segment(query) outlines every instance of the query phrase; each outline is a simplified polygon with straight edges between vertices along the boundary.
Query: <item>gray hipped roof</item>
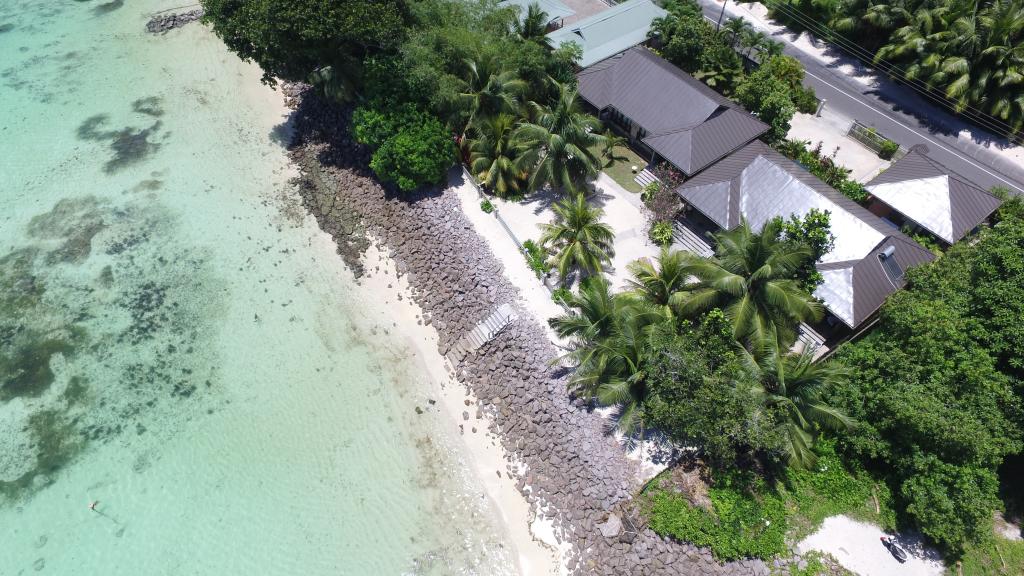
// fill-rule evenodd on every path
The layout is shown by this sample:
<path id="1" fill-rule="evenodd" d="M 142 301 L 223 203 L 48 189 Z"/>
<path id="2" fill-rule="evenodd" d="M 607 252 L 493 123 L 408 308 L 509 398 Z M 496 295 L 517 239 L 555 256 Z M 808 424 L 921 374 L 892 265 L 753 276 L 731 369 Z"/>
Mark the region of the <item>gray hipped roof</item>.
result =
<path id="1" fill-rule="evenodd" d="M 1000 205 L 999 199 L 976 186 L 931 158 L 922 150 L 915 148 L 866 185 L 874 197 L 950 244 L 955 243 L 990 216 Z"/>
<path id="2" fill-rule="evenodd" d="M 902 273 L 892 280 L 888 278 L 879 255 L 889 247 L 895 248 L 893 258 L 902 271 L 935 258 L 932 254 L 887 223 L 826 184 L 797 164 L 760 141 L 754 141 L 682 184 L 677 190 L 682 199 L 724 229 L 734 229 L 745 218 L 754 229 L 759 229 L 770 219 L 776 217 L 803 216 L 813 208 L 829 212 L 831 232 L 835 238 L 833 249 L 822 257 L 817 266 L 825 280 L 814 293 L 835 316 L 851 327 L 856 327 L 876 311 L 888 295 L 903 285 Z"/>
<path id="3" fill-rule="evenodd" d="M 613 107 L 646 132 L 643 142 L 687 175 L 692 175 L 766 132 L 768 127 L 731 101 L 648 50 L 635 47 L 585 69 L 578 74 L 580 96 L 598 109 Z"/>

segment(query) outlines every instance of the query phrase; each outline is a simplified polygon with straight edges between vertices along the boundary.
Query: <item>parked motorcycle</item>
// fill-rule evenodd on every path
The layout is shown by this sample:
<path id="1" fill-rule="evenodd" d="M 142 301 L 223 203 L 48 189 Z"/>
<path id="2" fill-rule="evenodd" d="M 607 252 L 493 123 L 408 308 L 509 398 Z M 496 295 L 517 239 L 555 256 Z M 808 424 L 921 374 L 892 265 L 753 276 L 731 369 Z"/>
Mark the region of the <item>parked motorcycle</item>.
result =
<path id="1" fill-rule="evenodd" d="M 898 562 L 905 563 L 908 558 L 908 553 L 898 545 L 895 538 L 890 536 L 890 537 L 883 536 L 880 539 L 883 544 Z"/>

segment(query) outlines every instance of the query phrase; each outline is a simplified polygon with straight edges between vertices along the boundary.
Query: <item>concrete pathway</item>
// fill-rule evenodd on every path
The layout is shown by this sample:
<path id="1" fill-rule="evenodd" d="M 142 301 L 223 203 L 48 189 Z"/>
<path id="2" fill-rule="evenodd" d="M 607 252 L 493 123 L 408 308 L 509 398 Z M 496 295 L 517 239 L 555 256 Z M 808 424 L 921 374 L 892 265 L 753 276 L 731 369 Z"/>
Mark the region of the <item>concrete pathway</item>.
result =
<path id="1" fill-rule="evenodd" d="M 799 113 L 794 116 L 788 138 L 810 141 L 812 147 L 821 141 L 824 154 L 830 154 L 837 149 L 836 160 L 838 164 L 851 170 L 851 178 L 862 183 L 868 181 L 883 170 L 889 167 L 891 163 L 882 159 L 873 151 L 846 135 L 851 122 L 826 110 L 821 117 Z"/>

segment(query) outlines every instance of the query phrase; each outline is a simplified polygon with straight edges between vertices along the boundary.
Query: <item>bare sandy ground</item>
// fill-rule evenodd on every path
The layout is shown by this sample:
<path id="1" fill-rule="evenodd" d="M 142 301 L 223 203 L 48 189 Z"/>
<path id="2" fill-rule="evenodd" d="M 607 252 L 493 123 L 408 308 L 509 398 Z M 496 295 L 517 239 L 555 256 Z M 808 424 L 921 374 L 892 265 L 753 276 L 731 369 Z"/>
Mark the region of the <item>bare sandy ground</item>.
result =
<path id="1" fill-rule="evenodd" d="M 798 544 L 799 553 L 817 550 L 831 554 L 843 566 L 861 576 L 941 576 L 945 570 L 938 553 L 923 546 L 920 538 L 902 535 L 896 535 L 900 545 L 910 556 L 906 563 L 900 564 L 884 546 L 879 539 L 887 533 L 876 526 L 841 515 L 826 518 L 819 530 Z"/>

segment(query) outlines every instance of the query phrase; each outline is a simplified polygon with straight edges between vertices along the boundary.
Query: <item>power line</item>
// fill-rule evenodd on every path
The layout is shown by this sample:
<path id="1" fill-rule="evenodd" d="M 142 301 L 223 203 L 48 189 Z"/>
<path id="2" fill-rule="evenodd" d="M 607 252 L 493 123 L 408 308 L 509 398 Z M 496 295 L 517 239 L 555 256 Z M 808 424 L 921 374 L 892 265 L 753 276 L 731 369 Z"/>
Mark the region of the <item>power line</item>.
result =
<path id="1" fill-rule="evenodd" d="M 880 60 L 881 65 L 876 64 L 871 57 L 870 53 L 855 45 L 851 44 L 842 35 L 834 36 L 831 30 L 812 20 L 808 22 L 802 15 L 787 13 L 786 15 L 820 36 L 837 44 L 856 58 L 868 65 L 878 69 L 887 74 L 898 76 L 903 80 L 907 87 L 942 107 L 947 108 L 955 114 L 961 114 L 949 99 L 934 94 L 928 86 L 920 81 L 906 76 L 905 72 L 896 65 L 884 60 Z M 965 109 L 974 112 L 970 116 L 980 125 L 999 134 L 1014 133 L 1014 129 L 1004 122 L 966 104 Z M 1019 139 L 1007 134 L 1008 139 L 1012 141 Z"/>
<path id="2" fill-rule="evenodd" d="M 964 111 L 958 111 L 949 98 L 935 94 L 931 86 L 921 80 L 909 77 L 904 69 L 883 58 L 876 59 L 866 50 L 847 39 L 842 35 L 824 26 L 812 19 L 808 22 L 809 16 L 801 12 L 792 12 L 783 7 L 780 11 L 791 17 L 811 31 L 826 37 L 826 39 L 837 44 L 858 59 L 870 66 L 888 74 L 899 77 L 909 88 L 913 89 L 935 101 L 939 101 L 942 106 L 949 109 L 958 114 Z M 964 110 L 969 111 L 982 122 L 988 122 L 988 127 L 995 127 L 999 130 L 1014 132 L 1014 128 L 1005 122 L 969 105 L 965 105 Z M 780 4 L 776 8 L 784 6 Z"/>
<path id="3" fill-rule="evenodd" d="M 1017 131 L 1008 124 L 970 105 L 965 105 L 963 110 L 958 110 L 955 104 L 947 98 L 935 94 L 929 86 L 917 79 L 908 77 L 906 71 L 899 66 L 884 59 L 875 60 L 868 51 L 852 42 L 844 36 L 815 20 L 810 16 L 787 4 L 779 2 L 771 2 L 772 8 L 791 18 L 811 31 L 836 44 L 860 61 L 885 73 L 900 78 L 911 89 L 942 107 L 960 115 L 965 110 L 972 112 L 968 116 L 983 127 L 1005 136 L 1012 142 L 1020 142 L 1020 138 L 1013 135 Z"/>

